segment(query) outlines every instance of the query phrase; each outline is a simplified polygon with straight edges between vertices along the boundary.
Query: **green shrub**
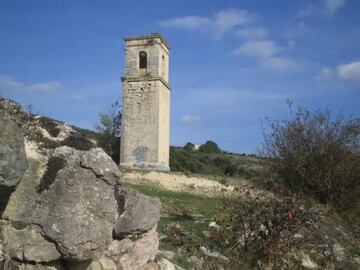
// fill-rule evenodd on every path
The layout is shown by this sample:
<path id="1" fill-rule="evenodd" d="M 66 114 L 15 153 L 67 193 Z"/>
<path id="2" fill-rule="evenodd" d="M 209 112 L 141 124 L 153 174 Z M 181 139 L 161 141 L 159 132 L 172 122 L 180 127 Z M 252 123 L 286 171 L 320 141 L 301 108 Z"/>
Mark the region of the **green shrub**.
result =
<path id="1" fill-rule="evenodd" d="M 221 150 L 216 143 L 210 140 L 209 140 L 204 144 L 199 147 L 199 152 L 208 153 L 221 153 Z"/>
<path id="2" fill-rule="evenodd" d="M 99 113 L 100 119 L 98 124 L 96 124 L 96 131 L 98 132 L 97 141 L 98 146 L 103 148 L 106 153 L 117 163 L 119 163 L 120 153 L 120 139 L 121 119 L 121 115 L 120 106 L 118 102 L 114 102 L 116 103 L 111 104 L 107 112 Z"/>
<path id="3" fill-rule="evenodd" d="M 189 152 L 194 151 L 195 147 L 195 145 L 193 143 L 189 142 L 183 147 L 184 150 L 189 151 Z"/>
<path id="4" fill-rule="evenodd" d="M 321 202 L 331 204 L 339 210 L 359 207 L 360 185 L 360 120 L 356 118 L 346 118 L 340 115 L 333 119 L 328 111 L 317 111 L 313 113 L 300 106 L 289 120 L 279 121 L 269 121 L 270 130 L 265 133 L 264 154 L 272 159 L 272 164 L 275 171 L 289 189 L 295 192 L 311 195 Z"/>

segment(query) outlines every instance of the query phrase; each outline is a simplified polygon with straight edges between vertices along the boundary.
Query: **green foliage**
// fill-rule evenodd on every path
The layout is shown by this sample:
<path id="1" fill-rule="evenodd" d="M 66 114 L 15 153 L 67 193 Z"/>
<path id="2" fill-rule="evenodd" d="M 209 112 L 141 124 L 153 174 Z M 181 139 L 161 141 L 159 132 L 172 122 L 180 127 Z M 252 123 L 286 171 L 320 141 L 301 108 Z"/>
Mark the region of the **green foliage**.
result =
<path id="1" fill-rule="evenodd" d="M 215 153 L 205 153 L 193 151 L 187 151 L 182 148 L 170 147 L 170 167 L 172 171 L 186 172 L 219 176 L 240 177 L 248 179 L 253 179 L 261 177 L 267 177 L 268 174 L 267 169 L 267 160 L 256 157 L 237 154 Z"/>
<path id="2" fill-rule="evenodd" d="M 223 152 L 221 150 L 216 143 L 210 140 L 209 140 L 204 144 L 199 147 L 199 152 L 208 153 L 219 153 Z"/>
<path id="3" fill-rule="evenodd" d="M 195 145 L 193 143 L 189 142 L 183 147 L 184 150 L 189 151 L 189 152 L 194 151 L 195 147 Z"/>
<path id="4" fill-rule="evenodd" d="M 223 225 L 216 231 L 219 235 L 217 245 L 220 251 L 235 261 L 242 261 L 244 269 L 258 269 L 260 262 L 271 263 L 272 266 L 267 269 L 301 269 L 289 266 L 285 259 L 293 247 L 299 246 L 302 242 L 306 242 L 306 238 L 297 239 L 293 237 L 305 224 L 311 224 L 319 220 L 317 212 L 311 209 L 311 205 L 302 201 L 283 188 L 276 194 L 276 198 L 270 197 L 268 199 L 266 193 L 257 195 L 265 199 L 261 200 L 257 199 L 255 200 L 251 195 L 253 188 L 249 187 L 242 187 L 234 191 L 233 197 L 223 199 L 223 203 L 217 215 L 217 223 Z M 249 191 L 243 192 L 244 188 Z"/>
<path id="5" fill-rule="evenodd" d="M 111 104 L 107 112 L 99 113 L 100 120 L 96 127 L 97 133 L 98 131 L 97 142 L 98 146 L 102 147 L 107 154 L 117 163 L 119 163 L 120 149 L 120 139 L 121 119 L 121 115 L 120 106 L 117 100 L 115 103 Z"/>
<path id="6" fill-rule="evenodd" d="M 134 185 L 126 184 L 129 186 L 148 196 L 154 196 L 160 199 L 162 204 L 161 217 L 156 230 L 165 236 L 160 242 L 160 250 L 172 250 L 176 252 L 174 262 L 186 269 L 193 269 L 187 260 L 190 256 L 197 255 L 199 246 L 205 244 L 210 246 L 211 239 L 204 240 L 203 234 L 209 229 L 208 225 L 212 220 L 222 199 L 201 196 L 183 192 L 176 192 L 162 189 L 156 186 L 151 186 L 146 184 L 140 185 Z"/>
<path id="7" fill-rule="evenodd" d="M 268 121 L 271 130 L 265 133 L 264 154 L 273 160 L 272 164 L 275 171 L 289 189 L 297 193 L 309 194 L 323 203 L 329 203 L 341 211 L 346 209 L 359 207 L 360 189 L 360 118 L 346 118 L 340 114 L 332 120 L 328 111 L 321 111 L 311 112 L 302 107 L 298 107 L 295 113 L 291 112 L 291 119 L 282 121 Z"/>

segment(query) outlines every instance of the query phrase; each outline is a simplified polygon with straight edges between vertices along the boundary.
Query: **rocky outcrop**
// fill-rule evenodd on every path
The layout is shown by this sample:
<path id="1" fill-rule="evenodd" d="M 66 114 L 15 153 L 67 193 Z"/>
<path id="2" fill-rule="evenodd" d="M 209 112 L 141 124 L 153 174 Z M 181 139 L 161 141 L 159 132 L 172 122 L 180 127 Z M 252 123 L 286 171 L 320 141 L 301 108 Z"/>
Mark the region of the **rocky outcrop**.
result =
<path id="1" fill-rule="evenodd" d="M 156 228 L 160 213 L 160 201 L 141 194 L 133 190 L 125 189 L 121 183 L 121 176 L 117 166 L 101 148 L 96 147 L 96 143 L 82 136 L 70 126 L 61 122 L 27 113 L 15 102 L 0 98 L 0 192 L 1 198 L 0 241 L 0 269 L 54 270 L 58 269 L 79 270 L 110 270 L 142 269 L 156 258 L 159 243 Z"/>
<path id="2" fill-rule="evenodd" d="M 135 234 L 145 232 L 155 226 L 160 217 L 160 208 L 161 204 L 159 198 L 152 198 L 142 194 L 133 190 L 128 190 L 124 192 L 122 190 L 118 190 L 119 197 L 124 196 L 125 202 L 124 212 L 120 215 L 115 227 L 115 231 L 116 235 L 120 236 L 124 234 Z"/>
<path id="3" fill-rule="evenodd" d="M 24 137 L 21 131 L 16 122 L 12 120 L 8 117 L 0 114 L 0 184 L 0 213 L 7 203 L 10 195 L 15 189 L 17 185 L 21 179 L 28 165 L 27 159 L 25 153 Z"/>

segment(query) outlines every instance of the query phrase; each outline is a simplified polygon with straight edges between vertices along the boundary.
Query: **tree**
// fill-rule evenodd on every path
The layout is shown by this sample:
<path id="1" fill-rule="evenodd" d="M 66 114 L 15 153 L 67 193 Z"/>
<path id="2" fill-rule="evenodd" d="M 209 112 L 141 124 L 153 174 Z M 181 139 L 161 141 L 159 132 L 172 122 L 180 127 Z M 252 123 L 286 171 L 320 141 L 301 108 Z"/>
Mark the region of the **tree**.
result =
<path id="1" fill-rule="evenodd" d="M 332 118 L 329 111 L 319 111 L 311 112 L 305 108 L 299 106 L 294 114 L 291 110 L 291 119 L 282 121 L 268 121 L 269 129 L 264 132 L 264 142 L 263 153 L 272 160 L 272 165 L 275 171 L 287 188 L 294 192 L 311 195 L 321 202 L 331 204 L 341 211 L 359 206 L 360 186 L 360 119 L 351 117 L 345 118 L 342 114 Z"/>
<path id="2" fill-rule="evenodd" d="M 209 140 L 204 144 L 199 147 L 199 152 L 208 153 L 221 153 L 221 150 L 216 143 L 210 140 Z"/>
<path id="3" fill-rule="evenodd" d="M 189 142 L 182 148 L 185 150 L 189 152 L 190 152 L 194 151 L 195 147 L 195 145 L 193 143 Z"/>
<path id="4" fill-rule="evenodd" d="M 118 101 L 111 104 L 106 112 L 99 113 L 100 120 L 98 124 L 96 124 L 96 129 L 99 134 L 97 141 L 98 145 L 103 148 L 106 153 L 117 163 L 119 163 L 120 149 L 121 122 L 121 108 Z"/>

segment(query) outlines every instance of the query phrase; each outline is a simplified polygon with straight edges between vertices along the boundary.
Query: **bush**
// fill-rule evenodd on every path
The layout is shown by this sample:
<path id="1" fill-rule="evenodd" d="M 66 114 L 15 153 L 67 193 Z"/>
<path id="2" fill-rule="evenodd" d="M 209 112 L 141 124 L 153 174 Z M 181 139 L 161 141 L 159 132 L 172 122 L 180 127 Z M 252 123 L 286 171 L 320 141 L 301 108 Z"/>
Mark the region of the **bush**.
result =
<path id="1" fill-rule="evenodd" d="M 97 137 L 97 142 L 98 146 L 103 148 L 106 153 L 118 164 L 120 156 L 120 139 L 121 119 L 121 115 L 120 106 L 118 102 L 114 102 L 116 103 L 111 104 L 107 112 L 99 113 L 100 119 L 99 123 L 96 125 L 96 129 L 99 135 Z"/>
<path id="2" fill-rule="evenodd" d="M 189 142 L 182 148 L 185 150 L 189 152 L 190 152 L 194 151 L 195 147 L 195 145 L 193 143 Z"/>
<path id="3" fill-rule="evenodd" d="M 208 153 L 219 153 L 223 152 L 221 150 L 216 143 L 210 140 L 209 140 L 204 144 L 199 147 L 199 152 Z"/>
<path id="4" fill-rule="evenodd" d="M 289 189 L 295 192 L 311 195 L 322 203 L 329 203 L 339 210 L 357 207 L 359 203 L 360 189 L 360 122 L 359 118 L 346 118 L 340 114 L 332 120 L 328 111 L 317 111 L 313 113 L 302 107 L 298 107 L 295 113 L 291 112 L 291 119 L 282 121 L 268 121 L 270 131 L 264 133 L 265 140 L 264 145 L 264 154 L 273 160 L 272 164 L 275 171 L 280 178 Z"/>

